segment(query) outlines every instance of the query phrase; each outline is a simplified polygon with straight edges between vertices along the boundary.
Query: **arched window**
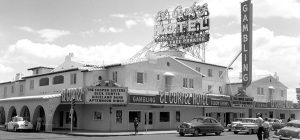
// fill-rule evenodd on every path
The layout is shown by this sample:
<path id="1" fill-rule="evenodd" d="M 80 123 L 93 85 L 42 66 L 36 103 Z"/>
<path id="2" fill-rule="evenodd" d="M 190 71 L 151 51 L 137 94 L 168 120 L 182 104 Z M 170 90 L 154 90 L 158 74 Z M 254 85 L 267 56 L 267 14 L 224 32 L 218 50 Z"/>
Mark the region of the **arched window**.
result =
<path id="1" fill-rule="evenodd" d="M 59 76 L 55 76 L 53 79 L 53 85 L 58 84 L 63 84 L 64 82 L 64 76 L 60 75 Z"/>
<path id="2" fill-rule="evenodd" d="M 45 86 L 49 85 L 49 78 L 47 77 L 43 78 L 42 77 L 39 81 L 39 85 L 41 86 Z"/>

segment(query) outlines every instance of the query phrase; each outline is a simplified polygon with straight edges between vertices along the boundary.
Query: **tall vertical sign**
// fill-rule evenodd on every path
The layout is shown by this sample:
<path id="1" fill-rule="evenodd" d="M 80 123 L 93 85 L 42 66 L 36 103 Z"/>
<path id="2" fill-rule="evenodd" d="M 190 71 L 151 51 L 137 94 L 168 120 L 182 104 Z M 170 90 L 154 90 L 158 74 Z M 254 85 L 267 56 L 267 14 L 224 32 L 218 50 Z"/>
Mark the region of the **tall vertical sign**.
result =
<path id="1" fill-rule="evenodd" d="M 252 13 L 253 13 L 252 9 L 252 5 L 251 0 L 248 0 L 241 3 L 241 32 L 242 52 L 242 78 L 243 90 L 245 91 L 247 87 L 251 84 L 252 76 Z"/>

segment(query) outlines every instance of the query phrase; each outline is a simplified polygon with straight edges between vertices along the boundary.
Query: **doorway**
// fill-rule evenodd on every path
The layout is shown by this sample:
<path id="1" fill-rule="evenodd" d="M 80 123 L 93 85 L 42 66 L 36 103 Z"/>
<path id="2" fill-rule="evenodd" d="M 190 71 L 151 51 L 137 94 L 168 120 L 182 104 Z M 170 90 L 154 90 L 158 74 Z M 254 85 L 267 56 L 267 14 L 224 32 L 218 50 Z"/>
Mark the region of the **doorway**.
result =
<path id="1" fill-rule="evenodd" d="M 153 112 L 151 111 L 146 111 L 145 114 L 145 128 L 146 130 L 153 129 Z"/>
<path id="2" fill-rule="evenodd" d="M 231 123 L 230 114 L 230 112 L 226 112 L 226 120 L 225 118 L 226 122 L 226 126 Z"/>

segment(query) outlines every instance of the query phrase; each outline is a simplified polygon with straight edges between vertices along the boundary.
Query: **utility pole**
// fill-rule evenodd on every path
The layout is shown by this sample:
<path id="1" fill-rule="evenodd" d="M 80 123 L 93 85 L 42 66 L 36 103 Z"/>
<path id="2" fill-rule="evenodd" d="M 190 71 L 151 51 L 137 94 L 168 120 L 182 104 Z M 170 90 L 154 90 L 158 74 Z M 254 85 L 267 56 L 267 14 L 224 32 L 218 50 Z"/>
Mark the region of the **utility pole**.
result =
<path id="1" fill-rule="evenodd" d="M 72 133 L 73 123 L 73 116 L 75 103 L 75 99 L 73 98 L 72 98 L 70 111 L 70 115 L 69 116 L 71 120 L 70 127 L 70 133 Z"/>

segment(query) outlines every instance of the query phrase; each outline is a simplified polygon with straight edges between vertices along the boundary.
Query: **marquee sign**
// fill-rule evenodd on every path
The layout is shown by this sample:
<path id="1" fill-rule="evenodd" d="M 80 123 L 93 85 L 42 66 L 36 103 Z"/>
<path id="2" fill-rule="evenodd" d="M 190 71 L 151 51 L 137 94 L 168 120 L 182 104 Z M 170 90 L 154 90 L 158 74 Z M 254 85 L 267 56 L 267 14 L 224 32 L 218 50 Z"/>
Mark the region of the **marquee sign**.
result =
<path id="1" fill-rule="evenodd" d="M 126 104 L 127 102 L 127 88 L 123 87 L 100 87 L 94 86 L 92 87 L 87 87 L 87 90 L 85 98 L 85 103 L 88 104 Z"/>
<path id="2" fill-rule="evenodd" d="M 252 6 L 251 0 L 248 0 L 241 3 L 241 33 L 242 51 L 242 81 L 244 91 L 250 84 L 252 79 Z"/>
<path id="3" fill-rule="evenodd" d="M 172 12 L 167 10 L 158 12 L 155 18 L 156 24 L 154 30 L 155 42 L 166 42 L 170 45 L 181 45 L 190 46 L 193 44 L 197 44 L 209 41 L 209 15 L 208 6 L 206 3 L 201 6 L 194 3 L 191 7 L 182 9 L 182 6 L 177 6 Z"/>

